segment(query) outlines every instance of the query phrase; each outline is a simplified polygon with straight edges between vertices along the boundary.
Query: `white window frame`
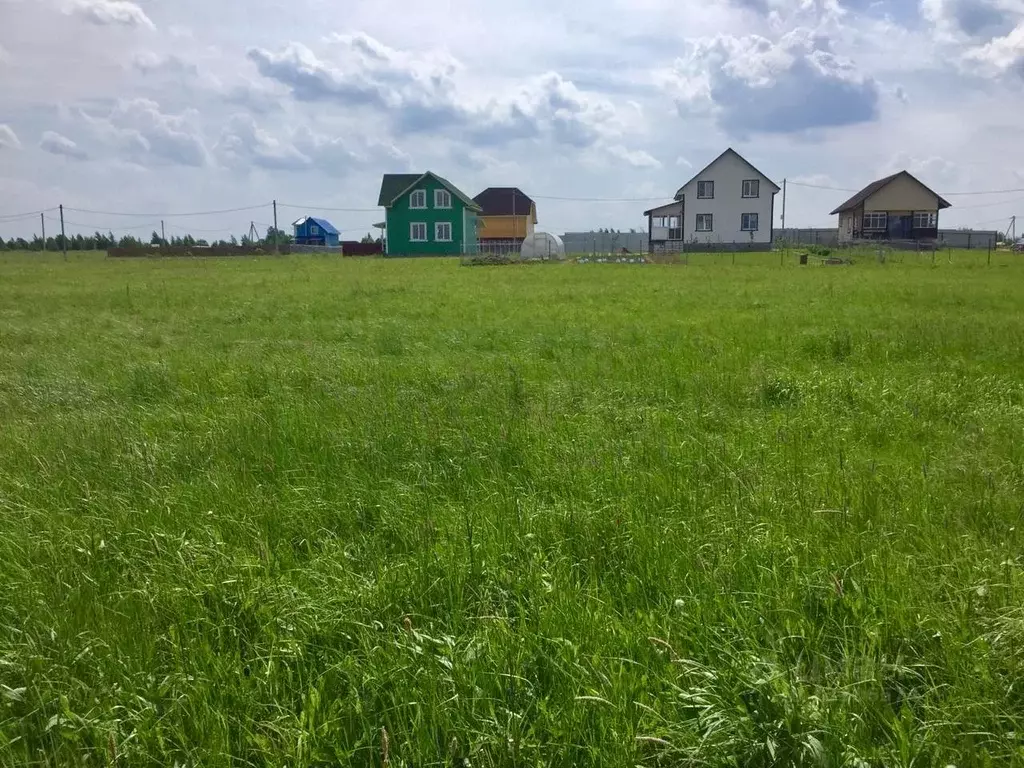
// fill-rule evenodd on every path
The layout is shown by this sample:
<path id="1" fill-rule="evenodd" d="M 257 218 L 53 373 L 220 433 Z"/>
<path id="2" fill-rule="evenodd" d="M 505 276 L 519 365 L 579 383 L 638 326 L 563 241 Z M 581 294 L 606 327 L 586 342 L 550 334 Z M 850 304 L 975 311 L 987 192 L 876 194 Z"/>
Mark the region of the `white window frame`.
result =
<path id="1" fill-rule="evenodd" d="M 420 189 L 416 189 L 410 195 L 410 209 L 427 209 L 427 199 L 426 190 Z M 416 203 L 421 200 L 421 205 Z"/>
<path id="2" fill-rule="evenodd" d="M 317 224 L 310 224 L 310 236 L 316 236 L 320 234 L 320 230 Z"/>
<path id="3" fill-rule="evenodd" d="M 937 224 L 937 213 L 933 212 L 915 212 L 913 215 L 912 227 L 915 229 L 927 229 L 936 228 Z M 924 223 L 920 223 L 918 222 L 923 219 Z"/>
<path id="4" fill-rule="evenodd" d="M 434 189 L 434 207 L 438 209 L 452 209 L 452 204 L 451 193 L 445 189 Z"/>
<path id="5" fill-rule="evenodd" d="M 741 231 L 746 232 L 757 232 L 759 228 L 759 214 L 755 212 L 741 213 Z M 753 226 L 749 226 L 752 216 Z M 744 222 L 745 218 L 748 226 L 744 226 Z"/>
<path id="6" fill-rule="evenodd" d="M 703 233 L 709 232 L 713 232 L 713 214 L 707 213 L 696 214 L 695 225 L 695 231 Z M 709 226 L 706 228 L 702 228 L 701 225 L 702 220 L 706 220 Z"/>
<path id="7" fill-rule="evenodd" d="M 714 190 L 715 184 L 713 180 L 697 181 L 697 188 L 696 199 L 714 199 Z M 703 185 L 710 185 L 710 194 L 701 194 L 702 190 L 708 188 Z"/>
<path id="8" fill-rule="evenodd" d="M 428 229 L 426 222 L 410 222 L 410 242 L 427 242 Z M 416 232 L 418 227 L 422 227 L 423 234 L 422 238 L 416 236 Z"/>
<path id="9" fill-rule="evenodd" d="M 742 198 L 753 199 L 759 198 L 759 179 L 746 179 L 742 181 L 741 196 Z"/>
<path id="10" fill-rule="evenodd" d="M 888 229 L 887 212 L 864 212 L 862 220 L 863 231 L 884 231 Z M 879 220 L 881 222 L 881 226 L 876 225 Z M 870 225 L 869 220 L 873 222 Z"/>
<path id="11" fill-rule="evenodd" d="M 451 222 L 447 221 L 435 222 L 435 242 L 452 242 L 453 228 Z M 447 237 L 441 237 L 441 227 L 447 227 Z"/>

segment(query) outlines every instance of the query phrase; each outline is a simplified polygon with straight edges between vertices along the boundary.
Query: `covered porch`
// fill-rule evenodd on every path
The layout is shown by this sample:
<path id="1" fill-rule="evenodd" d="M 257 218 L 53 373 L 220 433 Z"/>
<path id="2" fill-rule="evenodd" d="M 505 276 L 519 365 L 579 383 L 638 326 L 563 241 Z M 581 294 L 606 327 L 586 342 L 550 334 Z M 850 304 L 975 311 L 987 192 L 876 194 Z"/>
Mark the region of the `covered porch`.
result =
<path id="1" fill-rule="evenodd" d="M 648 219 L 648 241 L 649 251 L 680 249 L 684 240 L 683 231 L 684 201 L 676 201 L 643 212 Z"/>

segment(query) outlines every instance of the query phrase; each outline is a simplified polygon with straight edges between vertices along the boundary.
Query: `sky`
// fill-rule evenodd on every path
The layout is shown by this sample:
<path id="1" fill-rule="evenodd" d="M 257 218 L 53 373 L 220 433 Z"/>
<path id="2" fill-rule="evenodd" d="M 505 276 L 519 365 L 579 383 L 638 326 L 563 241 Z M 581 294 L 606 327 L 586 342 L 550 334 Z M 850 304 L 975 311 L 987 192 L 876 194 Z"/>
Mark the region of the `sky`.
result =
<path id="1" fill-rule="evenodd" d="M 645 229 L 643 210 L 663 201 L 729 146 L 778 184 L 787 179 L 787 226 L 835 226 L 830 211 L 854 190 L 883 175 L 905 168 L 954 204 L 941 214 L 941 226 L 1005 229 L 1012 214 L 1024 214 L 1024 0 L 594 0 L 570 5 L 540 0 L 505 0 L 501 3 L 393 0 L 0 0 L 0 237 L 30 236 L 40 228 L 38 211 L 64 204 L 67 231 L 149 235 L 164 219 L 168 236 L 188 231 L 211 240 L 272 224 L 275 198 L 281 227 L 304 215 L 323 215 L 354 240 L 383 218 L 376 204 L 382 173 L 432 170 L 473 196 L 488 186 L 517 186 L 537 201 L 540 229 L 559 233 L 602 228 Z"/>

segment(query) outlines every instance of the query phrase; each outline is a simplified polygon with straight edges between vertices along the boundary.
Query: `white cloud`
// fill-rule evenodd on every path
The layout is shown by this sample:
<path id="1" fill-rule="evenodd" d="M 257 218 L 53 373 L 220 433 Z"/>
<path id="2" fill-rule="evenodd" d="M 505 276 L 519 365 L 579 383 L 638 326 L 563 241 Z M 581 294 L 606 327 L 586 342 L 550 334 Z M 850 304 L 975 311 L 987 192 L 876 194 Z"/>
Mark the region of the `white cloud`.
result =
<path id="1" fill-rule="evenodd" d="M 978 64 L 983 73 L 998 74 L 1013 72 L 1019 76 L 1024 77 L 1024 20 L 1011 31 L 1007 35 L 993 39 L 986 43 L 970 50 L 965 55 L 965 60 L 969 63 Z"/>
<path id="2" fill-rule="evenodd" d="M 284 170 L 299 170 L 309 168 L 313 162 L 311 158 L 297 149 L 291 142 L 281 141 L 259 127 L 251 116 L 239 114 L 233 117 L 221 137 L 215 149 L 228 166 L 243 168 L 253 166 L 269 169 Z"/>
<path id="3" fill-rule="evenodd" d="M 756 133 L 795 133 L 809 129 L 834 127 L 872 121 L 878 116 L 879 87 L 874 79 L 859 72 L 851 61 L 835 53 L 830 38 L 807 28 L 796 28 L 774 41 L 759 35 L 738 36 L 723 34 L 693 42 L 686 56 L 678 58 L 670 71 L 661 73 L 661 81 L 675 98 L 682 114 L 712 115 L 726 133 L 740 137 Z"/>
<path id="4" fill-rule="evenodd" d="M 167 75 L 179 77 L 185 75 L 198 75 L 198 67 L 194 63 L 186 61 L 182 58 L 174 54 L 162 54 L 149 50 L 137 52 L 132 58 L 131 63 L 136 70 L 144 75 Z"/>
<path id="5" fill-rule="evenodd" d="M 298 102 L 327 102 L 349 109 L 364 109 L 386 118 L 396 133 L 410 135 L 442 131 L 457 131 L 462 137 L 484 146 L 544 137 L 558 144 L 583 147 L 595 144 L 603 134 L 611 132 L 615 109 L 608 100 L 584 93 L 556 72 L 546 72 L 486 99 L 474 97 L 458 78 L 464 67 L 457 59 L 439 50 L 416 55 L 392 49 L 366 34 L 332 35 L 336 61 L 323 60 L 307 46 L 293 42 L 276 52 L 260 48 L 251 48 L 248 55 L 263 76 L 284 85 Z"/>
<path id="6" fill-rule="evenodd" d="M 235 114 L 218 141 L 215 151 L 227 166 L 242 169 L 256 167 L 270 170 L 326 172 L 337 178 L 361 169 L 378 166 L 401 171 L 409 166 L 409 158 L 392 145 L 379 143 L 362 139 L 328 135 L 315 132 L 304 125 L 285 138 L 277 137 L 259 126 L 251 115 Z"/>
<path id="7" fill-rule="evenodd" d="M 139 28 L 155 29 L 155 25 L 138 5 L 127 0 L 72 0 L 68 6 L 68 11 L 98 25 L 116 25 Z"/>
<path id="8" fill-rule="evenodd" d="M 47 131 L 42 134 L 40 144 L 40 148 L 52 154 L 65 156 L 77 160 L 84 160 L 88 159 L 87 153 L 83 150 L 72 140 L 58 133 L 51 131 Z"/>
<path id="9" fill-rule="evenodd" d="M 5 124 L 0 124 L 0 149 L 21 149 L 21 144 L 16 134 L 12 128 Z"/>
<path id="10" fill-rule="evenodd" d="M 662 163 L 646 151 L 640 150 L 630 150 L 620 145 L 613 145 L 608 148 L 608 152 L 611 156 L 624 162 L 631 167 L 640 169 L 645 168 L 657 168 L 661 167 Z"/>
<path id="11" fill-rule="evenodd" d="M 94 116 L 82 111 L 81 116 L 92 129 L 99 139 L 124 158 L 142 165 L 167 164 L 201 167 L 208 164 L 209 156 L 201 133 L 196 124 L 200 114 L 195 110 L 189 110 L 177 115 L 163 113 L 156 102 L 145 98 L 120 99 L 106 116 Z"/>

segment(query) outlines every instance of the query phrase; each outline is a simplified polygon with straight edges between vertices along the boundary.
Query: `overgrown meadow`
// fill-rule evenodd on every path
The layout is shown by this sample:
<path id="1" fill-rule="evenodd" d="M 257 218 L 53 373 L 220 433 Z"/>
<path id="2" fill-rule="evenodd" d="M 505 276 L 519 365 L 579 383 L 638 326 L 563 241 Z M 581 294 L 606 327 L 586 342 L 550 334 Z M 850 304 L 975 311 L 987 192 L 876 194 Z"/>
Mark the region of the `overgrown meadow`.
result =
<path id="1" fill-rule="evenodd" d="M 1002 253 L 991 267 L 982 253 L 804 268 L 779 255 L 695 258 L 688 266 L 585 264 L 461 268 L 456 260 L 341 260 L 321 257 L 115 261 L 101 257 L 0 254 L 0 766 L 559 766 L 1024 766 L 1024 262 Z"/>

